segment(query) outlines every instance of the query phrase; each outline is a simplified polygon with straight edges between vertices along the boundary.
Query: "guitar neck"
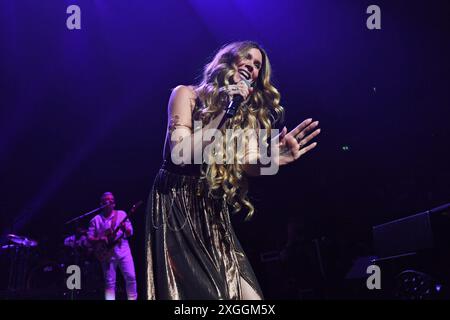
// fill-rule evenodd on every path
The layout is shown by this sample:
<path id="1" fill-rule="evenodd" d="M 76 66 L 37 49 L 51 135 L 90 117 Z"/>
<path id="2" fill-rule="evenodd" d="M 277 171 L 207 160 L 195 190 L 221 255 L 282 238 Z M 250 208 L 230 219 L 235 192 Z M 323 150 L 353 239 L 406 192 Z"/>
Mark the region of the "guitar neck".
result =
<path id="1" fill-rule="evenodd" d="M 113 233 L 115 234 L 120 228 L 121 224 L 127 219 L 128 219 L 128 215 L 124 215 L 126 216 L 122 219 L 120 221 L 116 226 L 114 229 Z"/>
<path id="2" fill-rule="evenodd" d="M 125 213 L 125 217 L 120 220 L 120 221 L 114 229 L 113 234 L 116 234 L 118 230 L 119 230 L 122 223 L 129 218 L 130 214 L 134 214 L 134 213 L 141 204 L 142 206 L 143 201 L 140 201 L 133 205 L 133 207 L 131 209 L 129 214 Z"/>

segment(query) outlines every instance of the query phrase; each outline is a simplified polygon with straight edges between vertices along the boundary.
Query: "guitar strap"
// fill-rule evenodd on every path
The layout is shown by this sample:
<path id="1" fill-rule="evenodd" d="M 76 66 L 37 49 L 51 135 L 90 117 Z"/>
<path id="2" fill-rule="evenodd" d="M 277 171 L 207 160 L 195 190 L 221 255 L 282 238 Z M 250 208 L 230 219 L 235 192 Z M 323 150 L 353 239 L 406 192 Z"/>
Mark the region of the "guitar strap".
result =
<path id="1" fill-rule="evenodd" d="M 111 222 L 111 230 L 114 231 L 116 227 L 117 219 L 117 212 L 115 209 L 113 213 L 114 214 Z"/>

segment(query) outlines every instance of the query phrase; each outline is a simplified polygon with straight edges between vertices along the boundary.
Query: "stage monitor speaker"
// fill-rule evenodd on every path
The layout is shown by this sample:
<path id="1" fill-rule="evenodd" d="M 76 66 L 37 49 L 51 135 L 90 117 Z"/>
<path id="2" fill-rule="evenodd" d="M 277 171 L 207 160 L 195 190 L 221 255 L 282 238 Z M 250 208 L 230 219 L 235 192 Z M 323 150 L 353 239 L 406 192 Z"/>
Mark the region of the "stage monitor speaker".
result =
<path id="1" fill-rule="evenodd" d="M 448 249 L 450 245 L 450 203 L 439 207 L 417 214 L 372 227 L 374 248 L 377 256 L 382 257 L 392 256 L 421 251 L 429 249 L 446 248 Z"/>

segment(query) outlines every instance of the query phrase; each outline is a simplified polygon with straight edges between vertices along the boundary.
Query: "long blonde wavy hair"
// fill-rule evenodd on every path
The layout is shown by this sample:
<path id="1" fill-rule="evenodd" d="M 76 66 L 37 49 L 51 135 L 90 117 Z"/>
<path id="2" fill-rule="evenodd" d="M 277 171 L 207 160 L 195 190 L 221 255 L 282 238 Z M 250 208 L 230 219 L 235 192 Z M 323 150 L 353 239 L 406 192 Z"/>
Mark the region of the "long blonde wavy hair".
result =
<path id="1" fill-rule="evenodd" d="M 267 54 L 263 48 L 255 42 L 245 41 L 231 43 L 224 46 L 218 51 L 210 63 L 205 66 L 202 81 L 194 88 L 202 104 L 193 114 L 194 119 L 202 121 L 203 126 L 207 124 L 225 108 L 229 101 L 228 94 L 219 89 L 230 84 L 236 71 L 235 67 L 240 60 L 245 58 L 250 49 L 255 48 L 261 52 L 262 56 L 261 68 L 258 77 L 253 86 L 253 92 L 237 111 L 234 117 L 227 120 L 221 128 L 222 134 L 228 129 L 245 131 L 249 129 L 266 129 L 269 133 L 272 128 L 272 124 L 283 120 L 284 112 L 280 104 L 280 95 L 277 89 L 271 84 L 271 66 Z M 233 212 L 238 212 L 244 207 L 248 209 L 247 220 L 254 214 L 254 207 L 248 197 L 248 183 L 243 171 L 243 164 L 236 161 L 229 163 L 218 163 L 213 160 L 202 167 L 202 178 L 207 180 L 210 195 L 216 197 L 224 197 L 229 205 L 233 207 Z M 237 153 L 235 158 L 240 157 Z"/>

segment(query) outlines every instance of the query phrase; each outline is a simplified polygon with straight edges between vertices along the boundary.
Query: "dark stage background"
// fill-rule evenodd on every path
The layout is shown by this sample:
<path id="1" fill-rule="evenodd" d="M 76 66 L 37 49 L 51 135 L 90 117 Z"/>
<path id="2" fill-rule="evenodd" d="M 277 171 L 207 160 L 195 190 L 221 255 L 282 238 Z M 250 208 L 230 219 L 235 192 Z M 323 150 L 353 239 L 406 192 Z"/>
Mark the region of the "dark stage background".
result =
<path id="1" fill-rule="evenodd" d="M 319 120 L 322 130 L 317 148 L 292 166 L 282 168 L 277 176 L 255 178 L 251 182 L 251 195 L 257 210 L 252 222 L 243 222 L 242 215 L 234 217 L 236 230 L 268 298 L 302 298 L 299 288 L 322 288 L 312 293 L 321 298 L 344 298 L 345 277 L 355 257 L 373 254 L 371 226 L 429 209 L 450 201 L 449 106 L 450 98 L 449 1 L 359 1 L 355 0 L 219 1 L 118 1 L 114 0 L 92 1 L 14 1 L 0 0 L 0 235 L 12 233 L 28 236 L 39 241 L 40 259 L 58 260 L 63 238 L 69 234 L 63 222 L 97 206 L 102 192 L 111 191 L 115 194 L 118 208 L 126 210 L 137 200 L 146 199 L 161 161 L 166 122 L 166 107 L 171 87 L 198 82 L 203 67 L 222 44 L 238 40 L 256 40 L 266 48 L 273 67 L 273 79 L 282 96 L 282 104 L 286 110 L 288 129 L 309 116 Z M 260 257 L 274 256 L 283 249 L 288 237 L 288 224 L 296 240 L 307 244 L 317 238 L 324 251 L 326 280 L 315 274 L 305 278 L 321 280 L 307 285 L 295 271 L 282 261 L 263 262 Z M 136 233 L 132 245 L 141 291 L 143 282 L 143 239 L 144 211 L 140 209 L 132 219 Z M 81 7 L 81 30 L 67 30 L 66 7 L 75 3 Z M 381 7 L 381 30 L 368 30 L 366 9 L 372 3 Z"/>

